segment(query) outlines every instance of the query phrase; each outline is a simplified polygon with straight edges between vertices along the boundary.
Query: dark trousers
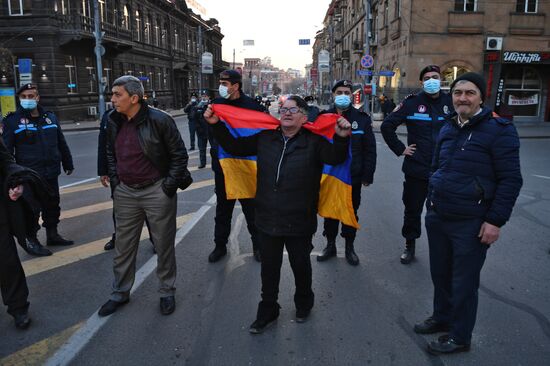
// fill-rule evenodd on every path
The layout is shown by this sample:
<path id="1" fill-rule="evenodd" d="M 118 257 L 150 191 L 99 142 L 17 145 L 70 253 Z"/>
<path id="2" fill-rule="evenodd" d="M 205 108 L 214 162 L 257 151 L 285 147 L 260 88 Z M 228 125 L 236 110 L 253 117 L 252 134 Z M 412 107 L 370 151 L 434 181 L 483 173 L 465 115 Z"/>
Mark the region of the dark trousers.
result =
<path id="1" fill-rule="evenodd" d="M 27 312 L 29 306 L 28 297 L 29 293 L 24 272 L 17 251 L 15 242 L 6 223 L 0 224 L 0 288 L 3 302 L 8 308 L 8 314 L 15 315 Z M 5 210 L 5 206 L 0 205 L 0 209 Z"/>
<path id="2" fill-rule="evenodd" d="M 190 148 L 193 149 L 195 148 L 195 144 L 196 128 L 196 120 L 194 119 L 189 119 L 188 122 L 190 138 Z"/>
<path id="3" fill-rule="evenodd" d="M 324 228 L 323 235 L 329 240 L 334 240 L 338 233 L 338 229 L 340 221 L 333 219 L 324 219 Z M 361 193 L 362 185 L 360 182 L 352 185 L 352 201 L 355 215 L 358 220 L 357 211 L 361 202 Z M 352 241 L 355 239 L 357 230 L 353 227 L 342 224 L 341 235 L 344 238 Z"/>
<path id="4" fill-rule="evenodd" d="M 312 290 L 312 271 L 310 258 L 310 254 L 313 248 L 311 242 L 312 236 L 287 237 L 272 236 L 258 230 L 261 258 L 262 300 L 263 308 L 270 308 L 278 307 L 277 301 L 279 291 L 280 273 L 283 256 L 283 250 L 286 245 L 290 264 L 294 275 L 296 288 L 294 296 L 294 300 L 296 308 L 305 310 L 312 309 L 314 302 L 314 294 Z"/>
<path id="5" fill-rule="evenodd" d="M 34 214 L 33 227 L 29 228 L 30 232 L 34 234 L 40 229 L 39 220 L 41 214 L 43 222 L 42 226 L 46 228 L 55 228 L 59 223 L 61 209 L 60 208 L 60 200 L 58 178 L 55 178 L 51 178 L 45 179 L 49 185 L 54 195 L 46 201 L 41 203 L 29 190 L 24 194 L 24 198 L 30 205 Z"/>
<path id="6" fill-rule="evenodd" d="M 200 165 L 206 165 L 206 153 L 208 141 L 208 137 L 203 135 L 197 134 L 197 142 L 199 151 Z"/>
<path id="7" fill-rule="evenodd" d="M 483 220 L 479 218 L 456 220 L 447 219 L 434 211 L 433 209 L 428 209 L 425 220 L 429 244 L 431 278 L 434 285 L 434 305 L 433 318 L 439 322 L 448 323 L 451 327 L 450 334 L 459 344 L 469 344 L 476 319 L 478 300 L 478 291 L 480 280 L 480 272 L 484 263 L 488 246 L 481 243 L 478 235 Z"/>
<path id="8" fill-rule="evenodd" d="M 428 180 L 415 178 L 409 175 L 405 175 L 405 180 L 403 184 L 403 194 L 402 199 L 405 207 L 404 216 L 404 221 L 402 229 L 402 236 L 408 241 L 418 239 L 421 235 L 421 217 L 428 190 Z"/>
<path id="9" fill-rule="evenodd" d="M 217 201 L 216 205 L 215 228 L 215 238 L 214 238 L 216 246 L 226 246 L 231 230 L 231 225 L 232 215 L 236 200 L 228 200 L 226 196 L 224 177 L 217 159 L 213 159 L 213 164 L 217 164 L 218 169 L 214 168 L 215 176 L 215 189 Z M 255 203 L 253 199 L 239 199 L 247 223 L 247 227 L 250 234 L 254 250 L 256 250 L 258 246 L 257 231 L 255 225 Z"/>

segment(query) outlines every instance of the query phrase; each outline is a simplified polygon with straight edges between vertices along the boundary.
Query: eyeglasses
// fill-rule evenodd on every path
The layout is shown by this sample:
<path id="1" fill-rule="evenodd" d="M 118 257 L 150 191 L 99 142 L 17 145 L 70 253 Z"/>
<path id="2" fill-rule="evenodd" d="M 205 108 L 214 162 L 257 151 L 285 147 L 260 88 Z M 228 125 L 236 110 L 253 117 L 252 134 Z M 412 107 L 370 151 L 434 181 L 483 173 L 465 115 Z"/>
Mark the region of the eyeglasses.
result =
<path id="1" fill-rule="evenodd" d="M 299 107 L 291 107 L 289 108 L 284 107 L 280 108 L 280 114 L 285 114 L 288 112 L 292 113 L 290 114 L 295 114 L 299 112 L 302 113 L 303 113 Z"/>

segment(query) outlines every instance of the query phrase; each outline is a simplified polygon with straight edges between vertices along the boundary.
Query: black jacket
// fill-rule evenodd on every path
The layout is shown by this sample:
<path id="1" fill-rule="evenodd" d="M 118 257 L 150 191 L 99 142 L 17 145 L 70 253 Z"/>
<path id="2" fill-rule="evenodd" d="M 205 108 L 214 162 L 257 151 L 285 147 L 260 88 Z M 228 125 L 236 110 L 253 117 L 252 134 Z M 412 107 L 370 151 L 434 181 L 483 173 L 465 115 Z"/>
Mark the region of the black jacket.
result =
<path id="1" fill-rule="evenodd" d="M 143 102 L 140 110 L 135 117 L 140 145 L 145 155 L 164 178 L 162 185 L 164 192 L 171 197 L 176 193 L 178 188 L 185 189 L 192 181 L 190 174 L 187 169 L 188 155 L 183 141 L 173 118 L 165 112 L 148 106 Z M 115 146 L 116 138 L 122 123 L 126 122 L 126 118 L 114 109 L 108 116 L 106 147 L 108 173 L 113 190 L 119 183 L 117 172 Z"/>
<path id="2" fill-rule="evenodd" d="M 272 236 L 306 236 L 315 234 L 317 226 L 317 215 L 321 176 L 324 164 L 336 165 L 345 161 L 348 153 L 349 138 L 342 138 L 335 134 L 332 144 L 323 137 L 315 134 L 305 129 L 301 129 L 297 135 L 285 141 L 280 129 L 272 130 L 264 130 L 257 134 L 248 137 L 234 138 L 223 123 L 218 123 L 213 126 L 214 135 L 224 149 L 236 156 L 257 156 L 257 188 L 255 200 L 256 206 L 255 223 L 258 229 Z"/>
<path id="3" fill-rule="evenodd" d="M 480 217 L 490 224 L 500 227 L 508 221 L 522 185 L 519 154 L 520 142 L 515 127 L 511 122 L 501 118 L 493 118 L 491 109 L 483 108 L 481 113 L 471 118 L 469 122 L 461 128 L 456 121 L 456 116 L 441 129 L 436 149 L 434 154 L 433 173 L 430 178 L 428 200 L 430 205 L 440 214 L 456 218 L 465 218 Z"/>
<path id="4" fill-rule="evenodd" d="M 372 128 L 372 122 L 370 117 L 365 113 L 360 111 L 353 107 L 343 112 L 343 117 L 349 121 L 352 126 L 351 148 L 352 152 L 351 175 L 353 184 L 358 184 L 365 183 L 372 184 L 376 165 L 376 158 L 377 158 L 375 137 Z M 322 113 L 338 113 L 334 107 Z"/>
<path id="5" fill-rule="evenodd" d="M 65 171 L 74 169 L 72 157 L 69 149 L 56 116 L 52 112 L 46 111 L 40 106 L 38 106 L 39 118 L 37 123 L 32 123 L 30 113 L 20 108 L 15 113 L 10 113 L 4 118 L 3 125 L 3 137 L 7 150 L 15 156 L 16 162 L 20 165 L 33 169 L 45 178 L 50 179 L 58 177 L 61 172 L 61 163 Z"/>
<path id="6" fill-rule="evenodd" d="M 103 115 L 100 125 L 99 133 L 98 138 L 98 151 L 97 168 L 97 172 L 98 176 L 104 176 L 108 175 L 108 169 L 106 149 L 106 143 L 107 129 L 109 118 L 109 113 L 113 110 L 107 110 Z"/>
<path id="7" fill-rule="evenodd" d="M 434 99 L 424 92 L 414 95 L 410 95 L 390 114 L 385 118 L 380 128 L 384 139 L 389 148 L 398 156 L 402 155 L 406 147 L 398 138 L 396 132 L 397 127 L 402 124 L 406 124 L 407 132 L 407 145 L 416 144 L 416 152 L 411 156 L 405 156 L 402 169 L 405 174 L 420 179 L 428 179 L 434 150 L 438 134 L 446 119 L 454 111 L 451 98 L 448 94 L 441 92 L 438 98 Z"/>

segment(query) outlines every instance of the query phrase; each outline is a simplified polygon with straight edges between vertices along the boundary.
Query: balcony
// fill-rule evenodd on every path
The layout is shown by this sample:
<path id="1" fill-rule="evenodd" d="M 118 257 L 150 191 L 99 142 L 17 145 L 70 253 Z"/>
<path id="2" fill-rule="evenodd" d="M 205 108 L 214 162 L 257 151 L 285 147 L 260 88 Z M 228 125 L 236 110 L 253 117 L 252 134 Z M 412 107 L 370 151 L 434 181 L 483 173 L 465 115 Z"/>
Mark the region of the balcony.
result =
<path id="1" fill-rule="evenodd" d="M 448 26 L 448 33 L 469 34 L 482 34 L 484 27 L 483 23 L 484 19 L 484 12 L 459 12 L 451 11 L 447 14 L 449 15 Z"/>
<path id="2" fill-rule="evenodd" d="M 362 54 L 363 52 L 363 46 L 360 41 L 355 41 L 354 43 L 353 41 L 352 49 L 354 54 Z"/>
<path id="3" fill-rule="evenodd" d="M 350 56 L 350 51 L 348 50 L 342 50 L 341 54 L 341 58 L 344 60 L 349 60 Z"/>
<path id="4" fill-rule="evenodd" d="M 400 36 L 400 22 L 401 24 L 400 18 L 395 18 L 397 19 L 392 20 L 390 24 L 389 32 L 390 36 L 391 39 L 394 40 L 398 39 Z"/>
<path id="5" fill-rule="evenodd" d="M 510 13 L 510 21 L 509 30 L 510 34 L 519 35 L 543 35 L 546 23 L 545 18 L 545 14 L 533 13 Z"/>

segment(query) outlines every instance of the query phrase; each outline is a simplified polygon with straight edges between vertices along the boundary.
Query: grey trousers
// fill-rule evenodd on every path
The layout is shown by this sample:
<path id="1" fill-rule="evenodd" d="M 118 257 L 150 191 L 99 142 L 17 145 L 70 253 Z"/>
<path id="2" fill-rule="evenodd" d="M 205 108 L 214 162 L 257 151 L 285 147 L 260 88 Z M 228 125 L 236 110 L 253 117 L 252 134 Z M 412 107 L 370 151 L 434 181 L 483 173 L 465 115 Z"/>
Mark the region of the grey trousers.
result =
<path id="1" fill-rule="evenodd" d="M 172 296 L 175 292 L 176 268 L 175 250 L 174 246 L 176 227 L 177 195 L 170 198 L 163 192 L 160 181 L 151 186 L 140 190 L 131 188 L 121 183 L 115 189 L 113 194 L 114 208 L 116 220 L 116 237 L 113 262 L 114 278 L 112 289 L 111 299 L 119 302 L 124 301 L 128 298 L 135 279 L 135 267 L 139 241 L 145 219 L 149 221 L 150 234 L 154 243 L 157 254 L 157 276 L 159 280 L 159 290 L 161 297 Z"/>

